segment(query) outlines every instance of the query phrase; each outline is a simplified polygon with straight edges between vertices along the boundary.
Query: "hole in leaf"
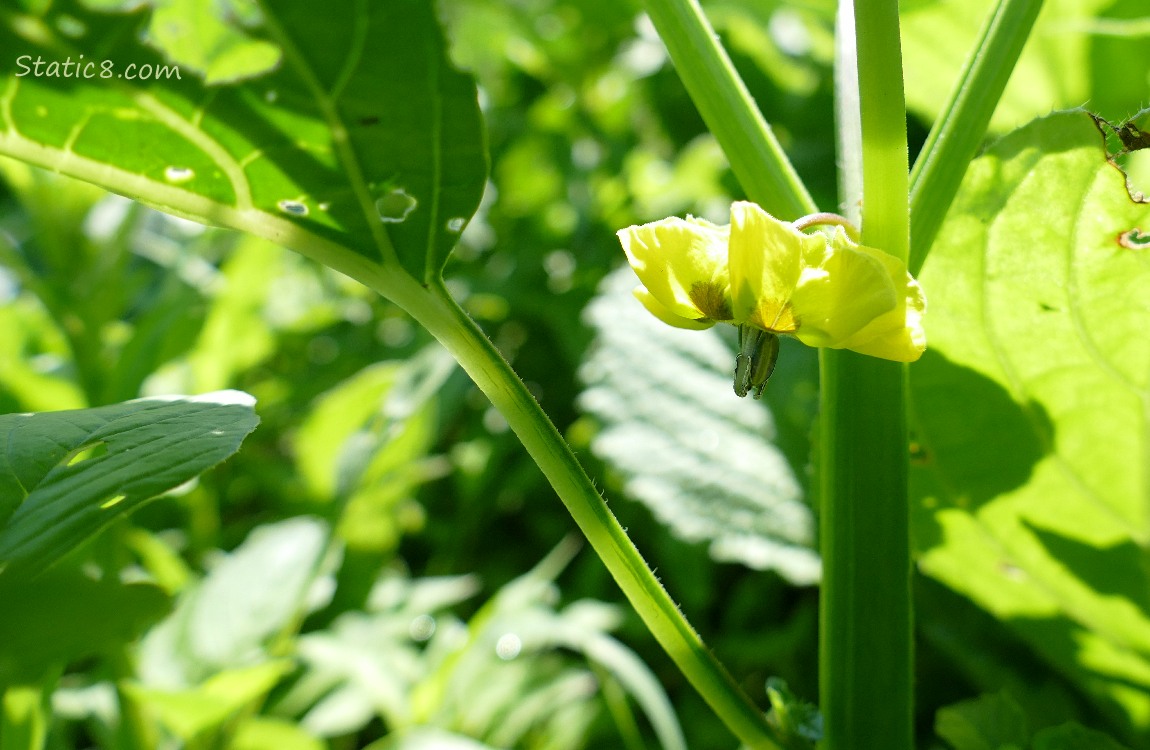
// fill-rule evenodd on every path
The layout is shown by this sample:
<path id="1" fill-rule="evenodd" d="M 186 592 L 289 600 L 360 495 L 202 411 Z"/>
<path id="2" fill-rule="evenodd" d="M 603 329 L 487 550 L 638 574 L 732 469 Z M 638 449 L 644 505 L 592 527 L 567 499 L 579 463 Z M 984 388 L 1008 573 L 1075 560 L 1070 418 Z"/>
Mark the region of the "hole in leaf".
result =
<path id="1" fill-rule="evenodd" d="M 1137 203 L 1150 203 L 1150 196 L 1139 186 L 1150 186 L 1150 121 L 1150 110 L 1145 110 L 1137 115 L 1118 124 L 1114 124 L 1095 114 L 1090 114 L 1103 139 L 1107 162 L 1117 169 L 1124 177 L 1126 189 L 1131 200 Z"/>
<path id="2" fill-rule="evenodd" d="M 376 200 L 375 206 L 382 223 L 402 223 L 408 216 L 418 205 L 418 201 L 402 188 L 396 188 Z"/>
<path id="3" fill-rule="evenodd" d="M 1144 233 L 1136 227 L 1125 232 L 1119 234 L 1117 241 L 1120 246 L 1132 250 L 1143 250 L 1150 249 L 1150 233 Z"/>
<path id="4" fill-rule="evenodd" d="M 100 509 L 108 509 L 117 505 L 121 502 L 126 499 L 127 495 L 119 494 L 100 504 Z"/>
<path id="5" fill-rule="evenodd" d="M 61 460 L 60 465 L 70 467 L 84 461 L 100 457 L 107 453 L 107 446 L 102 440 L 97 442 L 83 445 L 76 448 L 70 452 Z"/>
<path id="6" fill-rule="evenodd" d="M 277 205 L 283 212 L 298 216 L 307 216 L 309 211 L 306 205 L 298 201 L 290 200 L 281 200 Z"/>

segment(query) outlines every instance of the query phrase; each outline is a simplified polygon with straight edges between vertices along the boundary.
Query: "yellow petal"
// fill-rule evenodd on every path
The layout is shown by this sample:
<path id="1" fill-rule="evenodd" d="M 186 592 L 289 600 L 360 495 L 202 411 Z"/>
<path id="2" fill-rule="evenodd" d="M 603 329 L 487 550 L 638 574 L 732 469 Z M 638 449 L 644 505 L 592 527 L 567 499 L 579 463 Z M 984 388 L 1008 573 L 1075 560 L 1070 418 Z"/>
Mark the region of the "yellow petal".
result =
<path id="1" fill-rule="evenodd" d="M 808 345 L 841 348 L 849 338 L 898 306 L 896 290 L 882 262 L 868 253 L 861 252 L 855 247 L 831 245 L 831 251 L 817 267 L 805 269 L 794 295 L 794 307 L 799 326 L 795 336 Z"/>
<path id="2" fill-rule="evenodd" d="M 628 227 L 617 233 L 631 266 L 647 291 L 670 314 L 680 319 L 723 321 L 731 319 L 730 294 L 727 266 L 728 229 L 700 219 L 672 217 L 644 225 Z"/>
<path id="3" fill-rule="evenodd" d="M 734 319 L 776 333 L 793 333 L 798 326 L 792 304 L 792 298 L 799 281 L 807 258 L 820 258 L 825 252 L 826 240 L 822 235 L 808 236 L 795 229 L 791 224 L 778 220 L 753 203 L 737 202 L 731 207 L 730 272 Z"/>
<path id="4" fill-rule="evenodd" d="M 920 358 L 926 347 L 926 336 L 921 322 L 926 308 L 926 300 L 919 285 L 909 274 L 905 274 L 903 305 L 880 318 L 845 341 L 843 347 L 868 355 L 897 361 L 912 362 Z"/>
<path id="5" fill-rule="evenodd" d="M 711 327 L 716 323 L 708 318 L 696 319 L 684 318 L 673 313 L 663 305 L 644 287 L 638 286 L 633 290 L 633 294 L 651 314 L 668 325 L 680 328 L 694 330 L 703 330 Z"/>
<path id="6" fill-rule="evenodd" d="M 897 361 L 916 361 L 927 346 L 921 320 L 926 308 L 925 298 L 918 284 L 908 272 L 904 263 L 888 253 L 853 242 L 838 228 L 830 243 L 832 256 L 838 256 L 840 260 L 852 259 L 843 267 L 862 267 L 861 257 L 869 260 L 869 272 L 842 275 L 835 293 L 850 300 L 840 322 L 826 342 L 818 345 L 849 349 L 864 354 Z M 874 279 L 875 269 L 884 277 L 881 281 Z M 886 290 L 885 297 L 880 298 L 879 288 Z"/>

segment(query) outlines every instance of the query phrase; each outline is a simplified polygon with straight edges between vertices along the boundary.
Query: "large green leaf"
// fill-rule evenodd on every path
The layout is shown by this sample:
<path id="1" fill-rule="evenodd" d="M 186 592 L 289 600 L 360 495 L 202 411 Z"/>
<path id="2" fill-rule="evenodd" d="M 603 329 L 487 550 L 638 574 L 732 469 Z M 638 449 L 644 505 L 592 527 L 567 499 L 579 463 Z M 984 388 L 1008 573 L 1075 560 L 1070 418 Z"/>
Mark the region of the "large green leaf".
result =
<path id="1" fill-rule="evenodd" d="M 347 271 L 365 274 L 364 261 L 402 267 L 422 281 L 437 277 L 462 228 L 478 204 L 486 176 L 475 84 L 448 63 L 433 4 L 420 0 L 337 0 L 319 11 L 307 0 L 285 0 L 235 13 L 225 3 L 211 3 L 216 13 L 245 26 L 230 37 L 202 3 L 164 3 L 162 24 L 151 26 L 147 37 L 181 65 L 170 63 L 139 41 L 149 11 L 116 14 L 92 12 L 76 1 L 37 5 L 44 11 L 0 12 L 0 153 L 69 174 L 185 217 L 254 232 Z M 209 31 L 225 50 L 214 56 L 195 56 L 177 37 L 157 32 L 175 24 Z M 283 62 L 270 70 L 272 46 Z M 199 74 L 221 85 L 204 85 Z M 265 39 L 243 41 L 257 32 Z M 239 50 L 229 67 L 229 50 Z"/>
<path id="2" fill-rule="evenodd" d="M 53 570 L 33 581 L 13 579 L 7 576 L 0 578 L 0 600 L 3 604 L 4 616 L 0 618 L 0 685 L 39 680 L 53 668 L 124 645 L 135 638 L 150 624 L 162 617 L 169 605 L 169 599 L 160 588 L 148 583 L 126 583 L 109 576 L 97 581 L 74 569 Z"/>
<path id="3" fill-rule="evenodd" d="M 587 386 L 579 405 L 603 425 L 591 444 L 596 455 L 622 475 L 628 493 L 642 502 L 679 537 L 690 542 L 706 542 L 714 559 L 739 562 L 757 569 L 773 569 L 795 583 L 811 584 L 820 576 L 820 561 L 813 549 L 814 523 L 809 508 L 803 503 L 801 487 L 784 453 L 767 440 L 776 436 L 775 420 L 762 402 L 735 397 L 730 381 L 735 355 L 713 330 L 688 332 L 666 326 L 648 314 L 629 292 L 636 282 L 631 268 L 624 267 L 604 281 L 601 294 L 587 309 L 586 318 L 596 331 L 596 344 L 580 374 Z M 768 388 L 785 388 L 798 382 L 789 371 L 793 352 L 787 349 L 780 357 L 779 371 Z M 789 405 L 801 411 L 800 397 Z"/>
<path id="4" fill-rule="evenodd" d="M 1150 207 L 1129 200 L 1121 173 L 1108 164 L 1099 135 L 1087 114 L 1077 110 L 1041 119 L 1003 139 L 974 163 L 920 278 L 931 305 L 927 320 L 931 349 L 911 370 L 911 405 L 919 448 L 912 473 L 916 502 L 915 532 L 922 570 L 967 596 L 1010 626 L 1129 731 L 1145 739 L 1150 733 L 1150 582 L 1145 567 L 1147 535 L 1147 407 L 1150 385 L 1150 298 L 1144 293 L 1150 281 L 1146 250 L 1124 246 L 1129 230 L 1150 228 Z"/>
<path id="5" fill-rule="evenodd" d="M 105 526 L 150 499 L 176 487 L 235 453 L 243 439 L 258 425 L 252 397 L 232 390 L 202 396 L 145 399 L 91 409 L 0 416 L 0 549 L 0 570 L 33 572 L 46 567 Z"/>

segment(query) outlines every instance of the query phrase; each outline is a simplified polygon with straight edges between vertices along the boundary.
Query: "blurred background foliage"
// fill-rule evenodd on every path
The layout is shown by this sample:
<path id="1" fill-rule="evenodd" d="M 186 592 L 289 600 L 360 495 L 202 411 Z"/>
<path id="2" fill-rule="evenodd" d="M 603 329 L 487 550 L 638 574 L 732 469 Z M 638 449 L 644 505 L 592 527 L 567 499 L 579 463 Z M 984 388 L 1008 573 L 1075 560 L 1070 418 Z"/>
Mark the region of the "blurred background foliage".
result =
<path id="1" fill-rule="evenodd" d="M 51 410 L 107 404 L 144 395 L 240 388 L 256 396 L 262 425 L 235 458 L 114 527 L 75 556 L 59 575 L 85 565 L 151 582 L 172 599 L 162 620 L 153 597 L 140 595 L 116 648 L 103 633 L 55 660 L 62 671 L 49 747 L 122 746 L 138 719 L 116 705 L 151 711 L 168 746 L 211 747 L 226 736 L 234 747 L 430 748 L 731 747 L 729 736 L 643 631 L 597 560 L 566 541 L 575 527 L 497 413 L 426 334 L 397 309 L 351 281 L 260 240 L 188 224 L 86 186 L 6 161 L 0 164 L 0 412 Z M 723 223 L 739 186 L 681 86 L 652 27 L 634 4 L 600 0 L 442 0 L 440 7 L 455 61 L 478 78 L 492 169 L 481 210 L 465 231 L 446 274 L 451 288 L 516 368 L 601 484 L 626 528 L 710 646 L 760 703 L 768 676 L 782 676 L 799 698 L 815 697 L 817 580 L 809 453 L 818 374 L 812 352 L 786 346 L 764 406 L 735 400 L 726 381 L 731 342 L 716 334 L 692 352 L 654 330 L 637 341 L 610 335 L 631 311 L 624 280 L 605 280 L 622 260 L 614 230 L 669 215 L 690 213 Z M 741 74 L 821 207 L 836 208 L 832 91 L 833 1 L 715 0 L 703 4 Z M 1052 109 L 1084 103 L 1117 121 L 1142 104 L 1150 83 L 1144 31 L 1120 21 L 1146 14 L 1142 0 L 1051 0 L 994 124 L 998 133 Z M 1048 670 L 994 620 L 935 582 L 919 578 L 919 728 L 927 747 L 938 707 L 1002 686 L 1003 674 L 960 655 L 1010 660 L 1011 674 L 1062 713 L 1090 715 L 1073 685 Z M 903 5 L 912 151 L 921 143 L 990 3 L 907 0 Z M 671 447 L 665 461 L 711 469 L 673 511 L 658 507 L 659 488 L 674 477 L 642 461 L 651 441 L 677 428 L 700 441 Z M 712 446 L 738 444 L 731 435 L 772 438 L 772 451 L 746 460 Z M 730 516 L 689 509 L 719 491 Z M 730 534 L 758 512 L 773 521 L 740 537 Z"/>

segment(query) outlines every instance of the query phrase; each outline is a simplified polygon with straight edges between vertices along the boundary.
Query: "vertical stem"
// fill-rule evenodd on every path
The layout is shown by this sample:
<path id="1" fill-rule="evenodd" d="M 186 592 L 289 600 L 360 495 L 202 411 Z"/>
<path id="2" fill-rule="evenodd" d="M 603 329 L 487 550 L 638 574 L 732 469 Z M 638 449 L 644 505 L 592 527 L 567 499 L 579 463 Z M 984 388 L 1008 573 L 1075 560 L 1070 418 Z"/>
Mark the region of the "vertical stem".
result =
<path id="1" fill-rule="evenodd" d="M 825 723 L 825 750 L 861 747 L 908 750 L 912 747 L 912 628 L 904 366 L 843 351 L 823 350 L 820 357 L 822 385 L 821 504 L 820 528 L 824 570 L 820 616 L 820 694 Z M 845 18 L 842 29 L 856 28 L 858 107 L 862 154 L 862 241 L 906 260 L 909 248 L 908 165 L 897 0 L 853 0 L 853 19 Z"/>

